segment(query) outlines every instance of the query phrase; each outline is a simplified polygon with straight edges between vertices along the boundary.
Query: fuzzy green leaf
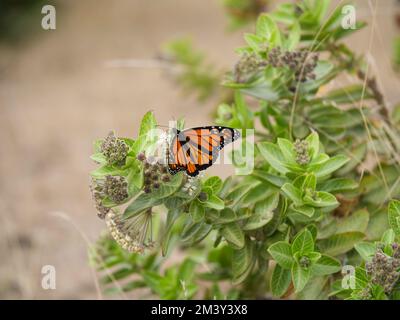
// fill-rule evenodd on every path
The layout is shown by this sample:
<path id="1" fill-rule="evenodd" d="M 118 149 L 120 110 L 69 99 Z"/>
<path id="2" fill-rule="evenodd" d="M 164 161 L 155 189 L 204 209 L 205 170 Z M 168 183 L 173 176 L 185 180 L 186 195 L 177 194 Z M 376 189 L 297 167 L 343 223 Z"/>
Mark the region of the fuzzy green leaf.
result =
<path id="1" fill-rule="evenodd" d="M 292 266 L 294 262 L 292 255 L 291 247 L 289 243 L 282 241 L 278 241 L 269 247 L 268 251 L 274 259 L 282 268 L 287 269 L 291 269 Z"/>
<path id="2" fill-rule="evenodd" d="M 293 203 L 297 206 L 301 206 L 303 203 L 301 190 L 289 183 L 285 183 L 282 187 L 281 189 L 288 198 L 293 201 Z"/>
<path id="3" fill-rule="evenodd" d="M 205 202 L 205 206 L 209 207 L 210 208 L 218 210 L 222 210 L 223 209 L 225 205 L 224 206 L 224 201 L 220 199 L 220 198 L 215 195 L 211 195 L 207 201 Z"/>
<path id="4" fill-rule="evenodd" d="M 222 182 L 221 178 L 217 177 L 216 175 L 205 180 L 204 185 L 205 187 L 209 187 L 212 189 L 213 193 L 217 194 L 221 189 L 222 187 Z"/>
<path id="5" fill-rule="evenodd" d="M 276 265 L 273 272 L 271 279 L 271 284 L 272 294 L 277 297 L 284 295 L 288 288 L 291 282 L 291 271 L 280 267 L 280 265 Z"/>
<path id="6" fill-rule="evenodd" d="M 347 252 L 353 248 L 355 244 L 359 242 L 365 237 L 364 233 L 358 232 L 348 232 L 344 233 L 338 234 L 332 236 L 328 238 L 317 241 L 317 245 L 322 253 L 332 256 L 337 256 Z"/>
<path id="7" fill-rule="evenodd" d="M 325 162 L 321 164 L 315 165 L 311 165 L 310 167 L 310 171 L 313 171 L 317 178 L 327 176 L 341 167 L 350 160 L 349 159 L 349 158 L 343 155 L 338 155 L 331 158 Z"/>
<path id="8" fill-rule="evenodd" d="M 313 275 L 321 276 L 322 275 L 326 275 L 338 272 L 341 270 L 341 266 L 340 261 L 332 257 L 325 255 L 321 255 L 317 262 L 315 262 L 312 268 L 312 271 Z"/>
<path id="9" fill-rule="evenodd" d="M 274 169 L 279 172 L 283 174 L 287 173 L 288 171 L 284 165 L 285 161 L 285 159 L 279 147 L 274 144 L 267 142 L 262 142 L 257 144 L 257 146 L 261 154 Z"/>
<path id="10" fill-rule="evenodd" d="M 282 138 L 278 138 L 277 141 L 277 143 L 283 155 L 286 162 L 290 163 L 294 163 L 295 161 L 295 154 L 294 147 L 292 142 L 286 139 Z"/>
<path id="11" fill-rule="evenodd" d="M 336 233 L 343 233 L 353 231 L 365 232 L 368 226 L 369 218 L 369 214 L 367 210 L 363 209 L 356 211 L 350 215 L 346 218 L 338 221 L 337 226 Z"/>
<path id="12" fill-rule="evenodd" d="M 375 244 L 368 242 L 360 242 L 356 244 L 355 247 L 356 250 L 365 261 L 370 261 L 375 253 L 376 249 L 376 248 Z"/>
<path id="13" fill-rule="evenodd" d="M 308 229 L 304 229 L 298 233 L 293 241 L 291 248 L 292 254 L 298 253 L 300 256 L 305 255 L 312 252 L 314 249 L 314 244 L 313 237 L 309 230 Z"/>
<path id="14" fill-rule="evenodd" d="M 245 245 L 242 249 L 236 250 L 233 251 L 232 263 L 233 281 L 234 284 L 237 284 L 245 280 L 245 279 L 251 270 L 254 262 L 254 247 L 251 241 L 247 241 Z"/>
<path id="15" fill-rule="evenodd" d="M 384 244 L 389 245 L 390 245 L 394 242 L 395 238 L 395 234 L 393 230 L 394 229 L 389 229 L 385 231 L 381 238 L 381 240 Z"/>
<path id="16" fill-rule="evenodd" d="M 319 137 L 317 132 L 312 132 L 305 140 L 307 141 L 308 145 L 309 155 L 312 160 L 314 160 L 317 156 L 319 153 Z"/>
<path id="17" fill-rule="evenodd" d="M 310 278 L 311 273 L 311 269 L 309 268 L 306 269 L 301 267 L 298 263 L 294 263 L 292 267 L 291 272 L 293 283 L 295 290 L 296 293 L 300 292 L 305 286 Z"/>
<path id="18" fill-rule="evenodd" d="M 202 220 L 204 218 L 205 214 L 205 209 L 202 204 L 198 201 L 195 200 L 190 204 L 189 211 L 194 222 L 198 222 Z"/>
<path id="19" fill-rule="evenodd" d="M 234 223 L 230 223 L 223 226 L 220 231 L 222 236 L 231 244 L 238 248 L 243 248 L 245 241 L 244 234 L 242 230 L 236 222 L 232 222 Z"/>
<path id="20" fill-rule="evenodd" d="M 392 200 L 389 204 L 388 211 L 388 218 L 389 224 L 390 226 L 398 237 L 400 237 L 400 201 L 396 200 Z"/>

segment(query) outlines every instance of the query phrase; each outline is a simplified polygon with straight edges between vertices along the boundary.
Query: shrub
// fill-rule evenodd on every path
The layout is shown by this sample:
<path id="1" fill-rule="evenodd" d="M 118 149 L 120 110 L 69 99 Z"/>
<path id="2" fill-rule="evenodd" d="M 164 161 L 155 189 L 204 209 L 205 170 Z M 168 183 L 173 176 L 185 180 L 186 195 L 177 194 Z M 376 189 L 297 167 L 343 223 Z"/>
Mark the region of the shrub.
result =
<path id="1" fill-rule="evenodd" d="M 329 0 L 281 4 L 273 12 L 259 14 L 254 33 L 245 34 L 245 45 L 238 49 L 238 63 L 224 76 L 223 87 L 230 93 L 227 101 L 220 104 L 215 112 L 215 123 L 236 128 L 254 130 L 255 142 L 254 154 L 255 166 L 250 174 L 243 175 L 239 153 L 232 154 L 237 173 L 224 180 L 216 176 L 192 179 L 182 173 L 171 176 L 156 157 L 167 137 L 149 134 L 158 128 L 155 116 L 150 112 L 143 117 L 136 139 L 116 137 L 113 133 L 104 139 L 95 142 L 95 152 L 92 158 L 100 167 L 91 173 L 93 197 L 101 218 L 105 218 L 109 230 L 91 250 L 91 261 L 103 275 L 102 280 L 105 290 L 119 292 L 145 288 L 155 297 L 166 299 L 215 298 L 224 299 L 282 297 L 305 299 L 343 298 L 398 299 L 398 277 L 399 205 L 397 201 L 390 202 L 388 220 L 385 208 L 390 200 L 399 196 L 399 126 L 395 110 L 391 113 L 365 61 L 341 41 L 366 24 L 357 22 L 357 29 L 342 29 L 341 24 L 341 6 L 328 14 Z M 203 58 L 198 58 L 192 48 L 181 44 L 169 46 L 169 53 L 179 57 L 184 76 L 177 79 L 187 88 L 196 89 L 198 84 L 201 99 L 207 97 L 215 85 L 214 76 L 206 77 L 206 82 L 197 81 L 202 73 Z M 343 288 L 341 269 L 345 265 L 356 266 L 356 288 Z M 359 83 L 332 88 L 332 82 L 344 75 L 357 79 Z M 177 128 L 183 128 L 183 121 L 178 121 Z M 164 265 L 170 258 L 175 264 Z"/>

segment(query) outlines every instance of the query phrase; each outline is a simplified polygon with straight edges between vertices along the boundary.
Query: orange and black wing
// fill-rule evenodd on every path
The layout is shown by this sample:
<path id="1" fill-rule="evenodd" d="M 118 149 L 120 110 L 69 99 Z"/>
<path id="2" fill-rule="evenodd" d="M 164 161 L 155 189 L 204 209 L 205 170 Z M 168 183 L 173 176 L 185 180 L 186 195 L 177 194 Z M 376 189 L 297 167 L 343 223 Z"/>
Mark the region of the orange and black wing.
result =
<path id="1" fill-rule="evenodd" d="M 232 128 L 216 126 L 211 126 L 207 127 L 200 127 L 188 129 L 181 131 L 175 129 L 173 138 L 169 147 L 168 158 L 168 166 L 170 174 L 176 174 L 177 172 L 184 171 L 190 176 L 197 176 L 199 172 L 208 168 L 215 162 L 219 155 L 219 151 L 227 144 L 239 138 L 240 136 L 239 132 Z"/>

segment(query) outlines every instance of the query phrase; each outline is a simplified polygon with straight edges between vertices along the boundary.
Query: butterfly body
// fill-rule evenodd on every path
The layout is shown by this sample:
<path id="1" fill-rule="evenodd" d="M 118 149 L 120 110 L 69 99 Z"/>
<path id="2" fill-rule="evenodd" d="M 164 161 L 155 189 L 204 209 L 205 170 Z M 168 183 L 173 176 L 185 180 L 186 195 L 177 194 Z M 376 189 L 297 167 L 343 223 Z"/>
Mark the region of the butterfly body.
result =
<path id="1" fill-rule="evenodd" d="M 198 175 L 200 171 L 204 170 L 211 166 L 217 159 L 219 155 L 219 151 L 227 144 L 237 140 L 240 136 L 239 131 L 232 128 L 220 126 L 206 126 L 202 127 L 199 127 L 187 129 L 181 131 L 177 129 L 173 129 L 173 135 L 167 153 L 168 169 L 171 174 L 175 174 L 181 171 L 185 171 L 188 175 L 193 177 Z"/>

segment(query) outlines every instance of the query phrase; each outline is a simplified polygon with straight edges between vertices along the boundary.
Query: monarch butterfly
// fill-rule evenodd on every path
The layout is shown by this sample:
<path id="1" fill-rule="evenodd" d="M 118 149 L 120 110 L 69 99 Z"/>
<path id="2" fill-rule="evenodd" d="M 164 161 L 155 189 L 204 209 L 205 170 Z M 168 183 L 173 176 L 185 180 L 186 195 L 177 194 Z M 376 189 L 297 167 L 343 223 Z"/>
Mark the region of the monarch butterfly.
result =
<path id="1" fill-rule="evenodd" d="M 185 171 L 187 175 L 194 177 L 198 175 L 200 171 L 204 170 L 211 166 L 217 159 L 219 155 L 219 151 L 227 144 L 236 140 L 241 136 L 238 130 L 232 128 L 219 126 L 205 126 L 203 127 L 199 127 L 187 129 L 181 131 L 177 129 L 173 129 L 173 135 L 167 154 L 168 169 L 171 174 L 175 174 L 181 171 Z"/>

